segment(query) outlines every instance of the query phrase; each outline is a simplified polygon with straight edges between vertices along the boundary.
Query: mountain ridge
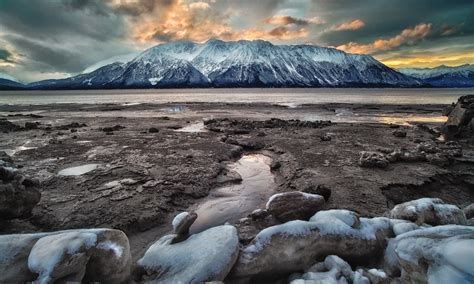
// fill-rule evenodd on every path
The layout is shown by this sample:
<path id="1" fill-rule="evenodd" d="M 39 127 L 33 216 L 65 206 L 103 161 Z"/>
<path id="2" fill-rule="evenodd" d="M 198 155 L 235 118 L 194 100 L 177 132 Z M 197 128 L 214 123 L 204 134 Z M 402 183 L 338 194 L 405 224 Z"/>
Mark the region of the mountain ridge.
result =
<path id="1" fill-rule="evenodd" d="M 474 87 L 474 65 L 470 64 L 463 64 L 465 65 L 453 66 L 449 66 L 441 65 L 436 67 L 430 68 L 401 68 L 397 70 L 408 76 L 421 80 L 425 83 L 431 85 L 435 87 Z"/>

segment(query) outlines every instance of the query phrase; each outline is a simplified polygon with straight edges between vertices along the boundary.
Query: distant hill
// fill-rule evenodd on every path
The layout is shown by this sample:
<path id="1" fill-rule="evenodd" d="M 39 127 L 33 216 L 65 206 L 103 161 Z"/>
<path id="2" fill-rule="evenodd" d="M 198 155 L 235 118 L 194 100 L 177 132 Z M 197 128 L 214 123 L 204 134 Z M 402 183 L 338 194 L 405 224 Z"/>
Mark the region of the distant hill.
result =
<path id="1" fill-rule="evenodd" d="M 454 67 L 450 67 L 442 65 L 434 68 L 411 68 L 399 69 L 399 71 L 404 74 L 421 80 L 426 83 L 436 87 L 474 87 L 474 65 L 465 64 L 467 65 L 463 65 Z"/>
<path id="2" fill-rule="evenodd" d="M 119 88 L 161 88 L 230 87 L 414 87 L 423 85 L 421 81 L 395 71 L 368 55 L 349 54 L 339 50 L 311 45 L 275 45 L 264 40 L 227 42 L 218 40 L 210 40 L 202 44 L 185 41 L 161 44 L 144 51 L 125 62 L 123 56 L 116 62 L 105 65 L 114 59 L 101 62 L 86 70 L 99 69 L 65 79 L 40 81 L 27 85 L 33 89 L 96 89 Z"/>
<path id="3" fill-rule="evenodd" d="M 2 78 L 0 78 L 0 90 L 12 90 L 23 89 L 26 87 L 23 84 L 18 82 Z"/>

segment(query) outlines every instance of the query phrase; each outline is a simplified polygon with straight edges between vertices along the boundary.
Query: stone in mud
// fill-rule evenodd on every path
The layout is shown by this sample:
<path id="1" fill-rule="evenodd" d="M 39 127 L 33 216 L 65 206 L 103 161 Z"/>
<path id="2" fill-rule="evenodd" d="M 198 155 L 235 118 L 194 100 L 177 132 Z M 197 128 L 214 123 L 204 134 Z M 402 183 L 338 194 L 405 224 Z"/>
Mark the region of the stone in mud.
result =
<path id="1" fill-rule="evenodd" d="M 171 241 L 176 235 L 168 235 L 163 237 L 151 246 L 137 263 L 137 268 L 135 272 L 135 280 L 139 282 L 170 283 L 200 283 L 208 281 L 223 281 L 233 266 L 239 254 L 239 241 L 235 227 L 228 225 L 224 225 L 211 228 L 200 233 L 191 235 L 187 240 L 171 245 Z"/>
<path id="2" fill-rule="evenodd" d="M 407 136 L 407 132 L 403 130 L 398 129 L 392 132 L 392 134 L 396 137 L 401 138 L 405 138 Z"/>
<path id="3" fill-rule="evenodd" d="M 305 271 L 305 274 L 301 275 L 301 279 L 293 279 L 290 283 L 294 284 L 305 283 L 366 283 L 370 283 L 368 279 L 360 274 L 358 271 L 354 272 L 349 264 L 345 261 L 339 257 L 335 255 L 329 255 L 321 262 L 315 264 Z"/>
<path id="4" fill-rule="evenodd" d="M 9 167 L 13 165 L 13 159 L 4 151 L 0 151 L 0 166 L 5 166 Z"/>
<path id="5" fill-rule="evenodd" d="M 462 225 L 466 224 L 466 219 L 462 210 L 460 210 L 456 205 L 445 204 L 440 198 L 423 198 L 414 200 L 397 205 L 390 211 L 389 218 L 407 220 L 415 223 L 419 225 L 424 223 L 435 226 L 450 224 L 458 224 Z"/>
<path id="6" fill-rule="evenodd" d="M 0 283 L 13 283 L 35 282 L 39 283 L 74 282 L 128 283 L 130 272 L 131 259 L 128 239 L 122 231 L 109 229 L 86 229 L 82 230 L 71 230 L 46 233 L 7 235 L 0 236 L 0 250 L 4 256 L 0 258 Z"/>
<path id="7" fill-rule="evenodd" d="M 150 127 L 152 128 L 149 128 L 148 132 L 151 133 L 158 133 L 159 131 L 159 129 L 154 127 Z"/>
<path id="8" fill-rule="evenodd" d="M 327 134 L 324 134 L 320 136 L 320 140 L 324 142 L 327 142 L 332 140 L 332 137 L 331 136 Z"/>
<path id="9" fill-rule="evenodd" d="M 307 220 L 322 208 L 325 202 L 324 197 L 320 195 L 306 193 L 297 191 L 287 192 L 273 195 L 266 204 L 266 208 L 270 214 L 274 216 L 278 221 L 284 222 L 294 220 Z"/>
<path id="10" fill-rule="evenodd" d="M 116 125 L 112 127 L 106 127 L 102 129 L 102 131 L 107 132 L 119 131 L 120 130 L 125 128 L 125 127 L 120 125 Z"/>
<path id="11" fill-rule="evenodd" d="M 196 213 L 192 212 L 190 213 L 186 212 L 182 212 L 175 217 L 172 222 L 174 232 L 177 236 L 172 241 L 172 243 L 176 243 L 184 240 L 188 237 L 189 233 L 189 229 L 193 223 L 194 223 L 198 216 Z"/>
<path id="12" fill-rule="evenodd" d="M 324 197 L 325 201 L 328 201 L 331 195 L 331 189 L 324 185 L 319 185 L 311 184 L 307 186 L 301 191 L 306 193 L 320 195 Z"/>
<path id="13" fill-rule="evenodd" d="M 345 210 L 329 210 L 317 212 L 309 221 L 293 221 L 267 228 L 263 230 L 253 239 L 251 243 L 243 248 L 231 275 L 236 278 L 273 276 L 280 274 L 285 274 L 303 270 L 312 265 L 317 260 L 333 254 L 337 255 L 355 264 L 359 264 L 376 259 L 385 250 L 386 240 L 392 233 L 390 222 L 389 218 L 360 218 L 356 213 Z"/>
<path id="14" fill-rule="evenodd" d="M 420 152 L 423 152 L 431 154 L 438 153 L 440 150 L 435 143 L 429 142 L 423 142 L 425 143 L 421 143 L 417 146 L 417 150 Z"/>
<path id="15" fill-rule="evenodd" d="M 386 250 L 384 259 L 386 271 L 393 276 L 401 275 L 398 281 L 402 283 L 472 283 L 474 276 L 474 271 L 473 267 L 474 259 L 474 227 L 454 225 L 446 225 L 415 230 L 400 235 L 395 238 L 390 240 Z"/>
<path id="16" fill-rule="evenodd" d="M 453 161 L 452 157 L 444 153 L 437 153 L 435 154 L 428 154 L 426 155 L 426 159 L 429 163 L 440 166 L 446 166 L 452 163 Z"/>
<path id="17" fill-rule="evenodd" d="M 2 184 L 0 184 L 0 219 L 7 220 L 18 218 L 22 218 L 30 216 L 33 208 L 39 201 L 41 197 L 41 193 L 37 189 L 37 182 L 22 175 L 16 170 L 11 168 L 0 166 L 0 179 L 2 180 Z"/>
<path id="18" fill-rule="evenodd" d="M 370 152 L 364 151 L 360 153 L 359 164 L 359 166 L 363 167 L 372 168 L 386 168 L 389 164 L 389 162 L 383 154 L 375 152 Z"/>

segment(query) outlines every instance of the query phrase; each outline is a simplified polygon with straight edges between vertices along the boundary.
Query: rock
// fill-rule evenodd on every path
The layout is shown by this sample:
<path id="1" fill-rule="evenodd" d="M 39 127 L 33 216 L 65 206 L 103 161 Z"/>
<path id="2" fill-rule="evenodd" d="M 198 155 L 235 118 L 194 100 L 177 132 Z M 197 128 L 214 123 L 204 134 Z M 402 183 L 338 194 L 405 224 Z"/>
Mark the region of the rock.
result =
<path id="1" fill-rule="evenodd" d="M 279 161 L 272 161 L 271 165 L 270 166 L 271 171 L 275 171 L 281 168 L 281 162 Z"/>
<path id="2" fill-rule="evenodd" d="M 369 280 L 371 284 L 389 284 L 391 281 L 386 272 L 380 269 L 376 269 L 374 268 L 372 269 L 366 270 L 362 270 L 361 272 L 363 276 L 364 276 Z"/>
<path id="3" fill-rule="evenodd" d="M 317 263 L 311 267 L 303 274 L 301 279 L 295 279 L 289 282 L 293 284 L 306 283 L 365 283 L 369 284 L 369 280 L 363 276 L 358 274 L 358 272 L 353 272 L 351 266 L 341 258 L 335 255 L 330 255 L 325 258 L 324 262 Z"/>
<path id="4" fill-rule="evenodd" d="M 0 184 L 0 219 L 7 220 L 19 218 L 29 217 L 33 208 L 40 200 L 41 194 L 37 189 L 37 182 L 23 176 L 16 170 L 11 168 L 0 166 L 0 180 L 2 180 L 2 184 Z"/>
<path id="5" fill-rule="evenodd" d="M 359 162 L 359 166 L 363 167 L 372 168 L 385 168 L 388 166 L 389 162 L 384 155 L 376 152 L 372 152 L 362 151 L 360 155 Z"/>
<path id="6" fill-rule="evenodd" d="M 0 166 L 9 166 L 13 165 L 13 159 L 4 151 L 0 151 Z"/>
<path id="7" fill-rule="evenodd" d="M 303 270 L 313 264 L 315 260 L 323 258 L 328 255 L 337 255 L 349 261 L 356 263 L 361 263 L 376 259 L 378 255 L 382 254 L 386 244 L 385 238 L 392 234 L 390 223 L 388 218 L 359 218 L 356 213 L 345 210 L 329 210 L 317 212 L 309 221 L 292 221 L 264 229 L 255 237 L 251 243 L 243 248 L 231 275 L 236 278 L 255 277 L 261 277 L 267 275 L 285 274 Z"/>
<path id="8" fill-rule="evenodd" d="M 431 154 L 437 153 L 441 150 L 435 145 L 437 144 L 430 142 L 423 142 L 425 143 L 421 143 L 417 146 L 417 150 L 420 152 L 423 152 Z"/>
<path id="9" fill-rule="evenodd" d="M 24 128 L 27 130 L 31 130 L 38 129 L 38 124 L 33 122 L 26 122 Z"/>
<path id="10" fill-rule="evenodd" d="M 406 137 L 407 136 L 407 132 L 403 130 L 397 129 L 396 131 L 395 129 L 392 133 L 395 137 L 402 138 Z"/>
<path id="11" fill-rule="evenodd" d="M 224 225 L 211 228 L 200 233 L 192 235 L 186 240 L 172 245 L 171 241 L 176 235 L 168 235 L 163 237 L 151 246 L 137 263 L 137 268 L 135 275 L 137 281 L 150 281 L 156 283 L 200 283 L 208 281 L 222 281 L 228 274 L 237 259 L 239 252 L 239 243 L 235 227 L 228 225 Z"/>
<path id="12" fill-rule="evenodd" d="M 470 219 L 474 218 L 474 203 L 471 203 L 471 204 L 463 209 L 463 213 L 464 213 L 466 218 L 469 219 Z"/>
<path id="13" fill-rule="evenodd" d="M 198 216 L 196 213 L 192 212 L 191 213 L 185 212 L 183 212 L 179 214 L 173 219 L 172 224 L 174 232 L 177 236 L 172 241 L 172 243 L 176 243 L 184 240 L 188 237 L 189 233 L 189 229 L 193 223 L 194 223 Z"/>
<path id="14" fill-rule="evenodd" d="M 452 157 L 444 153 L 437 153 L 435 154 L 428 154 L 426 155 L 426 159 L 429 163 L 441 166 L 446 166 L 452 163 L 453 161 Z"/>
<path id="15" fill-rule="evenodd" d="M 122 231 L 109 229 L 86 229 L 82 230 L 71 230 L 46 233 L 10 235 L 0 235 L 0 250 L 2 254 L 0 261 L 0 283 L 22 283 L 26 282 L 49 283 L 72 281 L 77 282 L 127 283 L 129 279 L 131 259 L 128 239 Z"/>
<path id="16" fill-rule="evenodd" d="M 460 136 L 464 132 L 470 131 L 469 126 L 468 126 L 474 117 L 474 95 L 467 95 L 459 98 L 453 110 L 449 114 L 448 119 L 442 129 L 443 133 L 449 138 L 451 137 Z"/>
<path id="17" fill-rule="evenodd" d="M 225 143 L 240 146 L 245 150 L 252 151 L 260 150 L 264 148 L 265 144 L 261 141 L 260 141 L 253 139 L 239 139 L 229 138 L 227 139 L 226 139 Z"/>
<path id="18" fill-rule="evenodd" d="M 111 132 L 120 130 L 125 128 L 125 127 L 120 125 L 116 125 L 112 127 L 106 127 L 102 129 L 102 131 L 107 132 Z"/>
<path id="19" fill-rule="evenodd" d="M 384 256 L 386 271 L 393 276 L 401 275 L 399 281 L 402 283 L 472 283 L 474 276 L 474 233 L 474 227 L 454 225 L 446 225 L 420 229 L 408 232 L 390 240 Z"/>
<path id="20" fill-rule="evenodd" d="M 320 140 L 324 142 L 331 141 L 332 139 L 332 137 L 331 136 L 327 134 L 324 134 L 320 136 Z"/>
<path id="21" fill-rule="evenodd" d="M 326 202 L 328 201 L 331 195 L 331 189 L 327 187 L 324 185 L 318 185 L 310 184 L 303 189 L 302 192 L 319 195 L 323 196 Z"/>
<path id="22" fill-rule="evenodd" d="M 11 122 L 6 119 L 4 119 L 0 118 L 0 132 L 4 132 L 5 133 L 17 131 L 21 130 L 21 127 Z"/>
<path id="23" fill-rule="evenodd" d="M 158 133 L 159 131 L 160 130 L 154 127 L 150 127 L 152 128 L 149 128 L 148 132 L 151 133 Z"/>
<path id="24" fill-rule="evenodd" d="M 284 222 L 294 220 L 307 220 L 322 208 L 322 206 L 325 202 L 324 198 L 320 195 L 306 193 L 302 192 L 295 191 L 291 192 L 286 192 L 273 195 L 266 204 L 266 208 L 270 214 L 274 216 L 278 221 Z"/>
<path id="25" fill-rule="evenodd" d="M 397 205 L 391 210 L 389 216 L 394 219 L 402 219 L 411 221 L 419 225 L 424 223 L 435 226 L 449 224 L 466 224 L 466 219 L 462 210 L 460 210 L 456 205 L 445 204 L 440 198 L 422 198 L 420 199 L 414 200 Z"/>

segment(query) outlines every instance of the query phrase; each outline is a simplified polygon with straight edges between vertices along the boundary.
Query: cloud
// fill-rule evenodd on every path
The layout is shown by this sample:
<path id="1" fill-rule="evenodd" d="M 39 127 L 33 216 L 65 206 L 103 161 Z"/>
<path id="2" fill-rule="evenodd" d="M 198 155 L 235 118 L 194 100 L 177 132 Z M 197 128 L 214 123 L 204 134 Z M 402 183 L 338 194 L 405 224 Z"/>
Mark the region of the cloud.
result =
<path id="1" fill-rule="evenodd" d="M 360 29 L 365 26 L 365 24 L 362 20 L 358 19 L 352 21 L 343 23 L 338 25 L 335 25 L 330 28 L 330 30 L 337 31 L 356 30 Z"/>
<path id="2" fill-rule="evenodd" d="M 430 34 L 432 25 L 431 23 L 421 23 L 412 28 L 405 29 L 399 34 L 391 38 L 387 39 L 376 39 L 373 43 L 369 44 L 361 44 L 352 42 L 342 45 L 337 46 L 337 49 L 352 53 L 368 54 L 372 54 L 381 51 L 387 51 L 395 49 L 403 45 L 413 45 L 420 41 L 424 39 Z"/>
<path id="3" fill-rule="evenodd" d="M 196 9 L 205 10 L 210 9 L 210 5 L 208 3 L 204 2 L 194 2 L 190 4 L 189 3 L 189 7 L 192 9 Z"/>
<path id="4" fill-rule="evenodd" d="M 9 50 L 0 48 L 0 65 L 3 64 L 11 64 L 15 62 L 13 55 Z"/>
<path id="5" fill-rule="evenodd" d="M 315 17 L 308 19 L 297 18 L 289 16 L 281 15 L 275 15 L 271 17 L 264 20 L 264 23 L 274 25 L 282 26 L 289 25 L 293 25 L 306 26 L 312 24 L 316 25 L 320 25 L 325 23 L 325 21 L 319 18 Z"/>

